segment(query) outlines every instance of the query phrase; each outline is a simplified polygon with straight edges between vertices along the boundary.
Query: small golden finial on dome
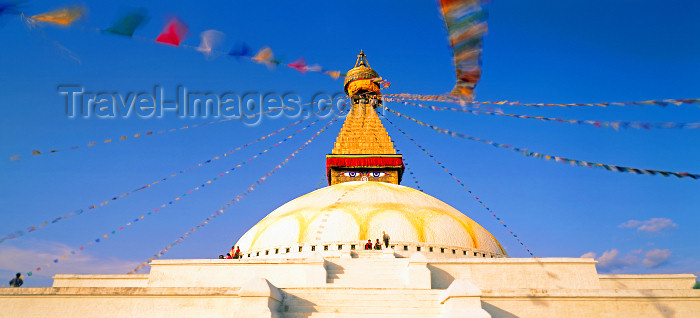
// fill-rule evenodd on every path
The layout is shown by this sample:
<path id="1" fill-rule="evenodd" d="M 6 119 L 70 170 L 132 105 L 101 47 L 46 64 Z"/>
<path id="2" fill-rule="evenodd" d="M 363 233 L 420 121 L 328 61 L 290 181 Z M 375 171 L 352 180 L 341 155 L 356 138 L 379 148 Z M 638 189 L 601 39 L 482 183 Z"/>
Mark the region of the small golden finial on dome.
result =
<path id="1" fill-rule="evenodd" d="M 361 52 L 357 57 L 355 67 L 348 71 L 345 77 L 344 84 L 344 89 L 348 96 L 352 96 L 359 91 L 364 92 L 369 91 L 378 94 L 380 89 L 379 84 L 378 84 L 372 80 L 379 78 L 379 76 L 377 72 L 369 67 L 366 56 L 362 49 Z"/>
<path id="2" fill-rule="evenodd" d="M 361 48 L 361 52 L 358 56 L 357 54 L 357 60 L 355 66 L 356 67 L 362 66 L 369 67 L 369 65 L 367 61 L 366 56 Z"/>

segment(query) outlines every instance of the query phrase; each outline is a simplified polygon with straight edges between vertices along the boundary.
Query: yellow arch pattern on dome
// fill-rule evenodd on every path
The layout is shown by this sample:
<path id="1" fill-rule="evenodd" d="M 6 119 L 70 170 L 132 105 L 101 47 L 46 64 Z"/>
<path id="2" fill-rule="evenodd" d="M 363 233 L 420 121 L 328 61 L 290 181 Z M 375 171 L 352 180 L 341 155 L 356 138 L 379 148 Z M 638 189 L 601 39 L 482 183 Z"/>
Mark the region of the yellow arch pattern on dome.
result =
<path id="1" fill-rule="evenodd" d="M 383 228 L 389 233 L 394 241 L 414 241 L 426 243 L 466 247 L 487 250 L 491 252 L 506 255 L 505 251 L 495 238 L 481 226 L 457 210 L 433 197 L 412 188 L 380 182 L 360 182 L 343 183 L 317 190 L 293 200 L 275 210 L 244 234 L 237 244 L 245 251 L 271 248 L 276 246 L 325 241 L 355 241 L 379 238 Z M 319 241 L 315 238 L 319 235 L 327 237 Z M 336 223 L 331 229 L 325 226 L 330 223 Z"/>

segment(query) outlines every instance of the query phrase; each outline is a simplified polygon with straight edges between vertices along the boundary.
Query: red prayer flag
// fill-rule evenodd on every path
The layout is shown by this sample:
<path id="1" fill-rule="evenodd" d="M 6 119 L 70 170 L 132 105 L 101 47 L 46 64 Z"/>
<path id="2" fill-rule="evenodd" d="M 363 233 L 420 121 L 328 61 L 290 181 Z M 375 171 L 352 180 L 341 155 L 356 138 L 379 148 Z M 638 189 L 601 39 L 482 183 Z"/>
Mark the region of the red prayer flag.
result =
<path id="1" fill-rule="evenodd" d="M 178 46 L 184 38 L 188 31 L 188 28 L 179 18 L 175 17 L 170 20 L 170 21 L 165 27 L 155 41 L 158 42 Z"/>
<path id="2" fill-rule="evenodd" d="M 293 68 L 302 73 L 305 73 L 307 69 L 306 63 L 304 57 L 300 57 L 299 59 L 292 63 L 288 64 L 289 67 Z"/>

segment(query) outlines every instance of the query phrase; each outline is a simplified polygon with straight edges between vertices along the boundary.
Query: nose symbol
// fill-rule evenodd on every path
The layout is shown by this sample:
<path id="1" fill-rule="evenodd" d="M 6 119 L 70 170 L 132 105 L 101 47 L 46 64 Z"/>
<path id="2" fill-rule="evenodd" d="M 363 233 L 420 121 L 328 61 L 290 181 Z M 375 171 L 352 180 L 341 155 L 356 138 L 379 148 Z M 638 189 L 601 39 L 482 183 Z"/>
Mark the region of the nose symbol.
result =
<path id="1" fill-rule="evenodd" d="M 368 180 L 367 176 L 362 176 L 361 179 L 361 181 L 368 181 Z"/>

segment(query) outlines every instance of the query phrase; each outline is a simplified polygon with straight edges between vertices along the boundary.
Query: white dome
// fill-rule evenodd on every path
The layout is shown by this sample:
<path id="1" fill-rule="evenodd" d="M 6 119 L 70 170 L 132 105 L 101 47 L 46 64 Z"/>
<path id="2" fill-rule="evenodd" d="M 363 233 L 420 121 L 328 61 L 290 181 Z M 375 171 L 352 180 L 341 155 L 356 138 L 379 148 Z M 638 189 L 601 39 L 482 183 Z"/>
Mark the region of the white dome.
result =
<path id="1" fill-rule="evenodd" d="M 281 246 L 293 246 L 298 244 L 332 242 L 348 242 L 381 239 L 383 230 L 390 235 L 392 242 L 413 242 L 484 250 L 497 255 L 506 255 L 505 251 L 493 236 L 481 226 L 454 208 L 435 198 L 420 191 L 408 187 L 386 183 L 366 181 L 355 181 L 342 183 L 320 189 L 295 199 L 279 207 L 245 233 L 237 243 L 242 251 L 263 250 Z"/>

